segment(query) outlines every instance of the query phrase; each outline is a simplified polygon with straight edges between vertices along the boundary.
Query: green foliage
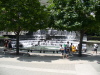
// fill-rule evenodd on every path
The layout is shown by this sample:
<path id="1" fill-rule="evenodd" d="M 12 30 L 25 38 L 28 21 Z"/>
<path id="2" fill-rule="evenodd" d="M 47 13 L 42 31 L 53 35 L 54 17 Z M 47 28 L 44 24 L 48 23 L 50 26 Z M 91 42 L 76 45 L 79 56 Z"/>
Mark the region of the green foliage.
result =
<path id="1" fill-rule="evenodd" d="M 100 2 L 99 0 L 94 0 L 96 1 L 92 0 L 50 0 L 50 4 L 51 3 L 48 7 L 48 9 L 51 14 L 50 19 L 50 23 L 49 27 L 51 27 L 57 29 L 64 30 L 75 31 L 79 31 L 80 33 L 79 49 L 79 56 L 83 55 L 82 54 L 82 44 L 84 33 L 86 33 L 86 32 L 91 30 L 92 31 L 96 31 L 96 28 L 99 28 L 100 31 L 99 23 L 100 17 L 96 16 L 99 15 L 100 15 L 100 11 L 98 10 L 100 10 L 98 6 Z"/>
<path id="2" fill-rule="evenodd" d="M 9 37 L 0 36 L 0 39 L 9 39 Z"/>
<path id="3" fill-rule="evenodd" d="M 50 0 L 50 4 L 51 3 L 48 7 L 48 9 L 51 13 L 50 19 L 51 17 L 50 27 L 53 27 L 57 29 L 64 30 L 71 30 L 78 31 L 83 30 L 84 32 L 92 28 L 93 30 L 96 26 L 95 24 L 96 20 L 96 17 L 93 15 L 90 14 L 93 13 L 96 15 L 97 10 L 95 9 L 98 5 L 98 4 L 100 1 L 96 0 L 98 1 L 88 0 L 73 0 L 75 1 L 71 0 Z"/>
<path id="4" fill-rule="evenodd" d="M 4 36 L 0 36 L 0 38 L 6 38 Z"/>
<path id="5" fill-rule="evenodd" d="M 46 28 L 47 26 L 48 12 L 46 10 L 45 6 L 41 6 L 40 2 L 38 1 L 40 0 L 0 0 L 0 27 L 3 27 L 1 28 L 0 29 L 4 30 L 5 29 L 9 31 L 15 31 L 13 32 L 25 30 L 36 31 L 36 30 Z"/>
<path id="6" fill-rule="evenodd" d="M 46 10 L 45 6 L 42 6 L 39 1 L 40 0 L 0 0 L 0 30 L 12 31 L 15 32 L 16 38 L 16 54 L 19 54 L 19 39 L 20 31 L 36 31 L 40 29 L 43 29 L 48 27 L 47 22 L 48 24 L 48 12 Z"/>

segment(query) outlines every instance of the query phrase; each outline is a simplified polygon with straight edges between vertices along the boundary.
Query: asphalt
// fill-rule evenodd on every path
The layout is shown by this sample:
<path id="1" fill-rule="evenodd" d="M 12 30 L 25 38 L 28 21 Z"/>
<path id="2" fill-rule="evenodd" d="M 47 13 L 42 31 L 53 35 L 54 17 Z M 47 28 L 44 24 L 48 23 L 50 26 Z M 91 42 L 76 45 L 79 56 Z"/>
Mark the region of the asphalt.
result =
<path id="1" fill-rule="evenodd" d="M 69 58 L 65 58 L 63 59 L 61 55 L 61 53 L 56 54 L 50 53 L 36 53 L 30 52 L 30 56 L 28 56 L 26 52 L 20 52 L 20 54 L 18 55 L 16 55 L 15 51 L 11 51 L 5 54 L 3 54 L 3 48 L 1 48 L 0 51 L 0 75 L 56 75 L 54 74 L 61 75 L 100 75 L 100 52 L 99 50 L 98 54 L 93 54 L 92 56 L 92 51 L 88 51 L 87 53 L 83 53 L 82 57 L 78 57 L 77 53 L 76 55 L 75 53 L 74 56 L 69 56 Z"/>

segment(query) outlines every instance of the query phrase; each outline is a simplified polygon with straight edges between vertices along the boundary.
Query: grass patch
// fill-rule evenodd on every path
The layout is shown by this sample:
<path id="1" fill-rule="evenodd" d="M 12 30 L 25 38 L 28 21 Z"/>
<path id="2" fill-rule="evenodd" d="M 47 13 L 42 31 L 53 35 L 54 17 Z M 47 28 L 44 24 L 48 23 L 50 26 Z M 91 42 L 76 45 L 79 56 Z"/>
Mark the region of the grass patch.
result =
<path id="1" fill-rule="evenodd" d="M 0 36 L 0 39 L 9 39 L 9 37 Z"/>

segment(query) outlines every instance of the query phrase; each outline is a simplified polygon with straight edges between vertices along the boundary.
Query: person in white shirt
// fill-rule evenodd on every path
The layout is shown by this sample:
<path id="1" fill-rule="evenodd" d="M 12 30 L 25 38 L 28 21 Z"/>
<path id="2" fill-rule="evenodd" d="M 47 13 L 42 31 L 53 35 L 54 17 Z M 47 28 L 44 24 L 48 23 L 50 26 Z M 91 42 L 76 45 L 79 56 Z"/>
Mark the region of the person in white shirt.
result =
<path id="1" fill-rule="evenodd" d="M 62 54 L 63 59 L 64 57 L 64 48 L 61 44 L 60 46 L 60 50 Z"/>
<path id="2" fill-rule="evenodd" d="M 97 55 L 98 44 L 94 44 L 93 47 L 94 45 L 93 53 L 93 55 L 95 51 Z"/>

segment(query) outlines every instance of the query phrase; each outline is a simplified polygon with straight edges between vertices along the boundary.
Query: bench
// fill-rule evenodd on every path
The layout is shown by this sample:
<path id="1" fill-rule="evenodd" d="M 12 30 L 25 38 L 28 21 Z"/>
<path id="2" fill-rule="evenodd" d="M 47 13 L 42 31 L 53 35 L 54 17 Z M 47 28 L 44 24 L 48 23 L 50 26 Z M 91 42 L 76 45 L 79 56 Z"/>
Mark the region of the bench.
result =
<path id="1" fill-rule="evenodd" d="M 30 49 L 26 48 L 20 48 L 20 50 L 22 50 L 26 51 L 26 55 L 25 53 L 24 56 L 27 55 L 25 56 L 30 56 L 30 52 L 37 52 L 42 53 L 51 52 L 56 53 L 60 52 L 60 50 L 56 50 L 54 49 L 50 50 L 45 48 L 44 50 L 44 48 L 36 49 L 37 48 L 33 49 L 29 48 Z"/>

